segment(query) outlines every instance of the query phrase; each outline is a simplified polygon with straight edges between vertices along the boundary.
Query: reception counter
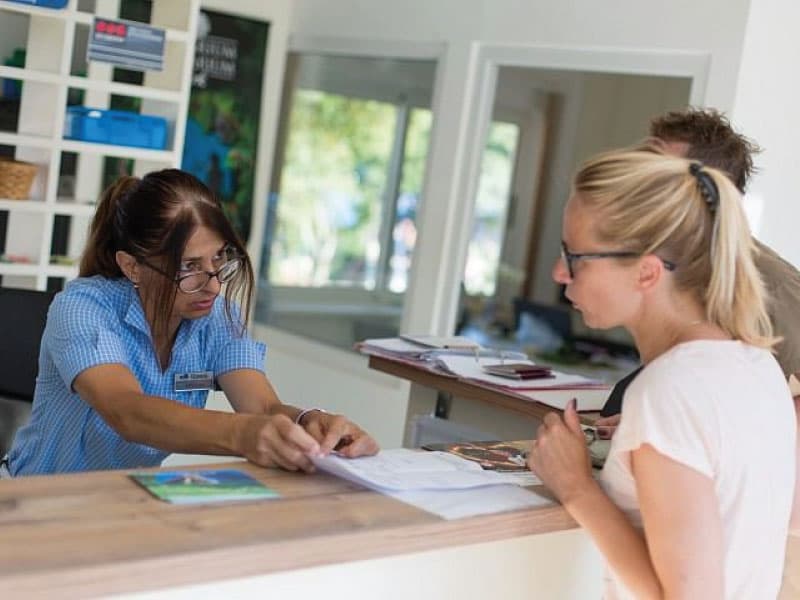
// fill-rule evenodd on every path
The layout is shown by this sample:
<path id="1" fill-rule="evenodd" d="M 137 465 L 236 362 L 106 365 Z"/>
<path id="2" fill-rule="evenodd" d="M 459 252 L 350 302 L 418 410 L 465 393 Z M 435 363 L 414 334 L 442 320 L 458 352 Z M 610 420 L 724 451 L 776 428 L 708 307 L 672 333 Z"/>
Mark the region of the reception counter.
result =
<path id="1" fill-rule="evenodd" d="M 0 480 L 0 587 L 3 599 L 40 597 L 81 598 L 117 594 L 133 597 L 271 597 L 285 593 L 287 598 L 323 597 L 329 598 L 584 598 L 599 597 L 601 571 L 599 555 L 583 532 L 559 505 L 448 521 L 411 506 L 322 473 L 308 475 L 259 468 L 244 462 L 224 464 L 247 472 L 281 494 L 277 500 L 195 506 L 171 505 L 158 500 L 119 471 Z"/>

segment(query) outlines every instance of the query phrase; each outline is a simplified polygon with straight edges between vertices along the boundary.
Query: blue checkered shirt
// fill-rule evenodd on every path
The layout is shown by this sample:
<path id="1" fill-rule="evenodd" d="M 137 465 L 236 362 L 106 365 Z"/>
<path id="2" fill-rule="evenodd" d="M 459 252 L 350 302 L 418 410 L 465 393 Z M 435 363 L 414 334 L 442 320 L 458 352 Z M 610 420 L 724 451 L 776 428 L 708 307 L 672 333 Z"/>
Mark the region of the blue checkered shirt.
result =
<path id="1" fill-rule="evenodd" d="M 163 373 L 151 341 L 150 330 L 137 294 L 128 280 L 95 277 L 72 280 L 54 300 L 50 308 L 40 350 L 39 367 L 30 422 L 17 433 L 9 456 L 10 468 L 12 475 L 25 475 L 105 469 L 145 467 L 159 465 L 169 453 L 144 445 L 125 441 L 91 406 L 72 390 L 73 380 L 85 369 L 102 364 L 122 364 L 130 370 L 139 382 L 144 393 L 171 399 L 190 407 L 205 408 L 208 390 L 175 392 L 175 375 L 211 371 L 215 378 L 224 373 L 242 368 L 263 370 L 266 347 L 248 337 L 239 337 L 226 318 L 223 299 L 218 297 L 209 316 L 182 322 L 177 334 L 168 368 Z"/>

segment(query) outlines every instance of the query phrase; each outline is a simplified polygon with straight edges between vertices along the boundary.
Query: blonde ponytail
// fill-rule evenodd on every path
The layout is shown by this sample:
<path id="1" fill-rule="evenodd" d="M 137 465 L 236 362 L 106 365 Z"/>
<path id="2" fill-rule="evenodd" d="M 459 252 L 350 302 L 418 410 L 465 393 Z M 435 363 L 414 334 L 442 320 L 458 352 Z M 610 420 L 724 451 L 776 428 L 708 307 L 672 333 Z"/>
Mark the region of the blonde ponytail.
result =
<path id="1" fill-rule="evenodd" d="M 753 261 L 753 254 L 757 252 L 741 204 L 741 195 L 728 177 L 716 170 L 705 168 L 705 172 L 713 179 L 719 191 L 719 204 L 713 215 L 712 235 L 709 241 L 711 272 L 705 295 L 706 314 L 709 321 L 718 324 L 733 337 L 758 346 L 768 347 L 777 342 L 773 335 L 772 327 L 766 307 L 766 291 L 760 275 Z"/>

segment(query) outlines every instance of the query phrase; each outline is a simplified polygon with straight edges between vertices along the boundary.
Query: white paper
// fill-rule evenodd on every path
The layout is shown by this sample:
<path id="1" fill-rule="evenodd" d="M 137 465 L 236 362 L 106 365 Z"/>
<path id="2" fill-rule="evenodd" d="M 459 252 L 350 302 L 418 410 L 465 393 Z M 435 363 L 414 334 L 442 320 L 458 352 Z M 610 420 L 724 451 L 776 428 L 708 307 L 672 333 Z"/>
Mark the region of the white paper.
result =
<path id="1" fill-rule="evenodd" d="M 349 459 L 334 455 L 312 459 L 319 469 L 366 486 L 401 501 L 446 519 L 453 519 L 555 504 L 551 499 L 520 486 L 541 483 L 531 472 L 503 472 L 485 471 L 477 463 L 444 452 L 401 449 L 383 450 L 375 456 Z"/>
<path id="2" fill-rule="evenodd" d="M 477 360 L 473 357 L 465 356 L 442 355 L 436 358 L 442 368 L 460 377 L 480 381 L 507 388 L 523 390 L 561 388 L 576 388 L 590 386 L 602 385 L 602 381 L 574 374 L 570 374 L 552 370 L 554 377 L 545 379 L 517 380 L 489 374 L 483 370 L 483 366 L 503 364 L 496 358 L 481 358 Z M 514 360 L 514 362 L 521 362 L 535 364 L 531 361 L 522 361 Z"/>
<path id="3" fill-rule="evenodd" d="M 486 514 L 490 514 L 539 506 L 555 505 L 552 500 L 533 491 L 511 484 L 505 484 L 462 490 L 412 491 L 388 492 L 387 495 L 448 520 Z"/>
<path id="4" fill-rule="evenodd" d="M 428 452 L 401 448 L 381 451 L 374 456 L 351 459 L 338 456 L 334 454 L 320 458 L 314 458 L 313 462 L 319 469 L 379 491 L 436 490 L 466 489 L 505 483 L 509 480 L 497 472 L 483 470 L 478 463 L 461 458 L 448 453 L 434 451 Z"/>
<path id="5" fill-rule="evenodd" d="M 364 341 L 359 345 L 361 350 L 365 352 L 376 351 L 400 356 L 413 357 L 418 357 L 430 350 L 397 337 L 389 338 L 369 339 Z"/>
<path id="6" fill-rule="evenodd" d="M 399 338 L 417 345 L 430 349 L 467 349 L 469 350 L 480 349 L 480 345 L 472 340 L 463 336 L 443 336 L 425 335 L 403 334 Z"/>
<path id="7" fill-rule="evenodd" d="M 500 479 L 505 483 L 523 487 L 537 485 L 541 485 L 542 483 L 540 479 L 530 471 L 495 471 Z"/>

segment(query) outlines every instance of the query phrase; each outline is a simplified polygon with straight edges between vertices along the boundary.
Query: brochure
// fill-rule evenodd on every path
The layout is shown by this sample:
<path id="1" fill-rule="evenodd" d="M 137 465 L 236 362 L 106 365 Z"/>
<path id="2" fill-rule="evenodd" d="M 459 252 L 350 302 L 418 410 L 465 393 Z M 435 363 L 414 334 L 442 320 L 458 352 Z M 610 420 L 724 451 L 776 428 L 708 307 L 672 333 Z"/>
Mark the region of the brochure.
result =
<path id="1" fill-rule="evenodd" d="M 278 498 L 280 494 L 247 474 L 234 469 L 218 470 L 170 471 L 147 473 L 134 473 L 129 476 L 160 500 L 176 504 L 195 504 Z"/>
<path id="2" fill-rule="evenodd" d="M 425 450 L 443 451 L 477 463 L 485 470 L 520 472 L 524 472 L 528 470 L 526 463 L 527 457 L 527 451 L 521 442 L 485 441 L 472 441 L 468 442 L 442 443 L 431 443 L 423 446 Z"/>

